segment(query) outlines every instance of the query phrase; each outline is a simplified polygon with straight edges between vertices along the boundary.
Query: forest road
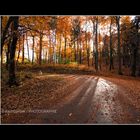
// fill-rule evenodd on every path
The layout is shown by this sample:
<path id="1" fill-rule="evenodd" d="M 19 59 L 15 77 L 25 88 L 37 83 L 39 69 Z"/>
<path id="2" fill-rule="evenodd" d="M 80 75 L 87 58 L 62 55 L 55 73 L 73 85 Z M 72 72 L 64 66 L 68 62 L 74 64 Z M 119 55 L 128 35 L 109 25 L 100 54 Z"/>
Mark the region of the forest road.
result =
<path id="1" fill-rule="evenodd" d="M 140 112 L 135 112 L 134 108 L 130 109 L 130 107 L 126 108 L 127 102 L 129 102 L 124 95 L 125 105 L 119 101 L 118 95 L 119 97 L 121 92 L 122 96 L 125 92 L 117 85 L 101 77 L 95 76 L 81 75 L 83 76 L 77 75 L 60 75 L 66 78 L 72 78 L 73 82 L 73 84 L 66 89 L 70 94 L 64 98 L 52 108 L 50 109 L 50 113 L 45 114 L 44 119 L 45 123 L 51 124 L 49 123 L 64 124 L 98 124 L 96 123 L 103 124 L 108 124 L 129 123 L 138 123 L 137 120 L 139 121 L 140 116 Z M 72 88 L 75 87 L 77 88 Z M 54 112 L 52 111 L 55 110 Z"/>

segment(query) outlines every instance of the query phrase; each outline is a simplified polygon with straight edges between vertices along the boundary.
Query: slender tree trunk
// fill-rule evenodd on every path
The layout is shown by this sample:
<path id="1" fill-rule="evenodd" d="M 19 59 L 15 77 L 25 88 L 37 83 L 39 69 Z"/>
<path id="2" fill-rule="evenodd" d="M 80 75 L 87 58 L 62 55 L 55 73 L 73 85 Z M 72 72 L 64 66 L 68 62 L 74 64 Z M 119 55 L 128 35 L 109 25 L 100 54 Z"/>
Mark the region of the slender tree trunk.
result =
<path id="1" fill-rule="evenodd" d="M 85 50 L 86 49 L 82 48 L 82 62 L 84 62 L 85 58 L 85 53 L 84 55 Z M 84 45 L 83 44 L 83 46 L 84 46 Z"/>
<path id="2" fill-rule="evenodd" d="M 66 58 L 67 60 L 66 55 L 66 47 L 67 39 L 65 35 L 65 41 L 64 52 L 64 56 L 65 62 L 64 62 L 66 65 Z"/>
<path id="3" fill-rule="evenodd" d="M 89 68 L 89 52 L 88 39 L 86 31 L 85 33 L 85 38 L 86 48 L 87 54 L 86 58 L 87 56 L 87 62 Z"/>
<path id="4" fill-rule="evenodd" d="M 9 65 L 10 53 L 10 49 L 11 41 L 10 39 L 7 45 L 6 60 L 6 69 L 8 70 Z"/>
<path id="5" fill-rule="evenodd" d="M 25 35 L 23 35 L 23 41 L 22 54 L 22 64 L 24 64 L 24 47 Z"/>
<path id="6" fill-rule="evenodd" d="M 109 55 L 108 46 L 105 50 L 105 61 L 107 67 L 108 65 Z"/>
<path id="7" fill-rule="evenodd" d="M 76 47 L 75 40 L 75 36 L 74 39 L 74 56 L 75 60 L 74 58 L 75 62 L 77 61 L 76 56 Z"/>
<path id="8" fill-rule="evenodd" d="M 33 43 L 32 48 L 32 66 L 34 62 L 34 45 L 35 43 L 34 36 L 32 36 Z"/>
<path id="9" fill-rule="evenodd" d="M 20 46 L 21 48 L 20 39 L 19 37 L 19 47 L 18 54 L 16 62 L 17 65 L 20 55 L 20 48 L 21 50 Z"/>
<path id="10" fill-rule="evenodd" d="M 62 36 L 60 34 L 60 40 L 59 53 L 59 65 L 61 61 L 61 38 Z"/>
<path id="11" fill-rule="evenodd" d="M 126 66 L 125 60 L 126 56 L 125 47 L 125 45 L 123 45 L 123 55 L 122 60 L 123 58 L 122 63 L 123 64 L 121 65 Z"/>
<path id="12" fill-rule="evenodd" d="M 81 48 L 81 39 L 80 41 L 80 45 L 79 58 L 79 63 L 82 64 L 82 58 L 81 60 L 82 55 Z"/>
<path id="13" fill-rule="evenodd" d="M 137 62 L 138 62 L 138 76 L 140 76 L 140 37 L 139 30 L 140 26 L 139 28 L 140 21 L 140 17 L 138 17 L 138 20 L 136 25 L 137 33 L 137 49 L 139 50 L 139 54 L 137 51 L 138 55 L 138 59 L 139 58 Z"/>
<path id="14" fill-rule="evenodd" d="M 94 31 L 95 27 L 95 23 L 93 22 L 92 21 L 93 25 L 93 52 L 92 56 L 93 54 L 92 62 L 92 66 L 94 66 L 94 41 L 95 29 Z"/>
<path id="15" fill-rule="evenodd" d="M 54 52 L 53 56 L 54 54 L 54 64 L 56 64 L 56 30 L 55 32 L 55 41 L 54 50 L 53 54 Z"/>
<path id="16" fill-rule="evenodd" d="M 118 57 L 119 65 L 118 74 L 121 75 L 122 75 L 121 64 L 121 54 L 120 41 L 120 16 L 115 17 L 117 18 L 117 23 L 118 37 Z"/>
<path id="17" fill-rule="evenodd" d="M 95 37 L 96 47 L 95 60 L 95 68 L 97 73 L 98 69 L 98 18 L 97 16 L 96 23 L 96 36 Z"/>
<path id="18" fill-rule="evenodd" d="M 92 66 L 94 66 L 94 51 L 93 49 L 92 56 Z"/>
<path id="19" fill-rule="evenodd" d="M 49 54 L 48 63 L 51 63 L 51 39 L 50 30 L 49 32 Z"/>
<path id="20" fill-rule="evenodd" d="M 26 38 L 27 48 L 28 58 L 29 63 L 30 61 L 29 50 L 28 37 L 27 33 L 26 34 Z"/>
<path id="21" fill-rule="evenodd" d="M 112 54 L 113 56 L 112 43 L 112 30 L 111 32 L 112 28 L 112 19 L 111 17 L 110 28 L 110 62 L 109 69 L 111 72 L 111 69 L 114 69 L 113 62 L 113 57 Z"/>
<path id="22" fill-rule="evenodd" d="M 79 48 L 78 37 L 77 40 L 77 52 L 76 57 L 78 64 L 79 62 Z"/>
<path id="23" fill-rule="evenodd" d="M 13 17 L 12 16 L 13 26 L 12 24 L 13 28 L 13 35 L 11 44 L 10 49 L 10 55 L 9 70 L 9 82 L 8 82 L 10 87 L 13 85 L 18 85 L 16 81 L 15 68 L 15 56 L 16 46 L 18 38 L 17 35 L 18 27 L 19 17 L 17 16 Z"/>
<path id="24" fill-rule="evenodd" d="M 87 56 L 88 68 L 90 66 L 89 61 L 89 48 L 87 48 Z"/>
<path id="25" fill-rule="evenodd" d="M 40 35 L 40 43 L 39 56 L 39 65 L 41 65 L 42 61 L 42 42 L 43 36 L 41 32 Z"/>
<path id="26" fill-rule="evenodd" d="M 131 76 L 136 76 L 136 61 L 137 51 L 137 47 L 136 45 L 133 51 L 132 60 L 131 74 Z M 133 45 L 133 47 L 134 47 L 134 46 Z"/>

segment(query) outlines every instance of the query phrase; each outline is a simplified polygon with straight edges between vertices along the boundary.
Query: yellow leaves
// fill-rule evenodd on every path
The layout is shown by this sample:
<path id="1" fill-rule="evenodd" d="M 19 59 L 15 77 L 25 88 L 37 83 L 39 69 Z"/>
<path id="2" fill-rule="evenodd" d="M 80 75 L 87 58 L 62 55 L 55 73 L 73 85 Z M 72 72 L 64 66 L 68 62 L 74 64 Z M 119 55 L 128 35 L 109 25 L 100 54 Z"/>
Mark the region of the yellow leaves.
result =
<path id="1" fill-rule="evenodd" d="M 129 24 L 131 22 L 130 17 L 131 16 L 122 16 L 121 18 L 121 22 L 124 23 Z"/>
<path id="2" fill-rule="evenodd" d="M 58 17 L 57 26 L 57 32 L 61 34 L 65 34 L 65 35 L 70 33 L 71 29 L 71 27 L 70 16 L 63 16 L 61 17 L 62 16 Z"/>

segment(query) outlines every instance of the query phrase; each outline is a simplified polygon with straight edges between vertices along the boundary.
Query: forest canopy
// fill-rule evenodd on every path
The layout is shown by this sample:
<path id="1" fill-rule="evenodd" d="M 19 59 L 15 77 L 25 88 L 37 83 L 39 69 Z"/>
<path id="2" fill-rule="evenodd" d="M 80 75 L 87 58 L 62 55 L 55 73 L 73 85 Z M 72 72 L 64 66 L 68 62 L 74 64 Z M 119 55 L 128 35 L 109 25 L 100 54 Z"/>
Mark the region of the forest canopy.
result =
<path id="1" fill-rule="evenodd" d="M 93 67 L 96 72 L 102 71 L 105 69 L 109 71 L 116 70 L 119 75 L 125 74 L 125 70 L 129 70 L 129 75 L 134 76 L 140 76 L 140 16 L 1 16 L 1 58 L 2 64 L 6 64 L 6 68 L 9 72 L 9 79 L 8 81 L 9 85 L 17 84 L 16 80 L 15 69 L 18 64 L 29 64 L 33 65 L 36 64 L 40 65 L 47 64 L 65 64 L 63 65 L 74 63 L 80 65 L 87 65 L 87 67 Z"/>

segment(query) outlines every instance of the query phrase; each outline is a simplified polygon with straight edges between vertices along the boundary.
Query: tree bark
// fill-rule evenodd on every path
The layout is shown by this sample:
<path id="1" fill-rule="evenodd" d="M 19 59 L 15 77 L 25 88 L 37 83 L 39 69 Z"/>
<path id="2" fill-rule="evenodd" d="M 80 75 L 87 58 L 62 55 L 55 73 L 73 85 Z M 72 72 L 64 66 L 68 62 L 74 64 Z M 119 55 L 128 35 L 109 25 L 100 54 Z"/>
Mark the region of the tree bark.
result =
<path id="1" fill-rule="evenodd" d="M 79 62 L 79 47 L 78 36 L 77 39 L 77 52 L 76 57 L 78 64 Z"/>
<path id="2" fill-rule="evenodd" d="M 131 71 L 131 76 L 136 76 L 136 72 L 137 60 L 137 55 L 139 44 L 139 31 L 138 33 L 139 29 L 139 22 L 140 22 L 138 18 L 136 20 L 136 43 L 133 45 L 134 49 L 133 48 L 133 53 L 132 58 L 133 56 L 132 61 L 132 69 L 131 67 L 132 73 Z M 140 73 L 139 71 L 138 75 Z"/>
<path id="3" fill-rule="evenodd" d="M 89 46 L 87 49 L 87 56 L 88 68 L 90 66 L 89 61 Z"/>
<path id="4" fill-rule="evenodd" d="M 32 50 L 32 66 L 34 62 L 34 36 L 32 36 L 33 41 Z"/>
<path id="5" fill-rule="evenodd" d="M 53 55 L 54 61 L 53 59 L 55 65 L 56 63 L 56 37 L 57 39 L 56 34 L 56 30 L 55 33 L 55 43 L 53 49 L 54 49 L 53 51 Z"/>
<path id="6" fill-rule="evenodd" d="M 118 16 L 116 17 L 117 21 L 117 25 L 118 35 L 118 59 L 119 63 L 118 74 L 121 75 L 122 75 L 121 64 L 121 54 L 120 41 L 120 16 Z"/>
<path id="7" fill-rule="evenodd" d="M 27 33 L 26 34 L 26 38 L 27 48 L 28 58 L 29 63 L 30 61 L 29 50 L 28 37 Z"/>
<path id="8" fill-rule="evenodd" d="M 92 56 L 93 54 L 92 62 L 92 66 L 94 66 L 94 56 L 95 58 L 94 53 L 94 43 L 95 45 L 94 41 L 95 29 L 95 22 L 91 22 L 93 23 L 93 52 Z"/>
<path id="9" fill-rule="evenodd" d="M 61 38 L 62 36 L 60 34 L 60 40 L 59 53 L 59 65 L 61 61 L 61 40 L 62 42 Z"/>
<path id="10" fill-rule="evenodd" d="M 17 65 L 18 61 L 18 60 L 20 56 L 20 48 L 21 50 L 20 46 L 21 48 L 20 39 L 19 37 L 19 47 L 18 54 L 16 62 Z"/>
<path id="11" fill-rule="evenodd" d="M 98 16 L 96 19 L 96 33 L 95 40 L 96 46 L 95 59 L 95 68 L 97 73 L 98 69 Z"/>
<path id="12" fill-rule="evenodd" d="M 11 44 L 10 49 L 10 56 L 9 71 L 9 82 L 8 82 L 10 87 L 13 85 L 18 85 L 16 81 L 15 70 L 15 55 L 17 40 L 18 40 L 17 33 L 18 29 L 19 17 L 17 16 L 13 17 L 12 16 L 13 25 L 12 23 L 13 29 L 13 35 Z"/>
<path id="13" fill-rule="evenodd" d="M 102 69 L 102 52 L 100 50 L 100 55 L 99 62 L 100 62 L 99 65 L 101 71 Z"/>
<path id="14" fill-rule="evenodd" d="M 41 65 L 42 61 L 42 42 L 43 36 L 41 32 L 40 35 L 40 43 L 39 56 L 39 65 Z"/>
<path id="15" fill-rule="evenodd" d="M 109 69 L 111 72 L 111 69 L 114 69 L 113 62 L 113 57 L 112 54 L 113 56 L 112 43 L 112 30 L 111 32 L 112 28 L 112 19 L 111 17 L 110 28 L 110 62 Z"/>
<path id="16" fill-rule="evenodd" d="M 3 48 L 6 37 L 6 35 L 8 31 L 8 29 L 10 25 L 13 20 L 13 17 L 9 17 L 8 21 L 4 30 L 1 37 L 1 56 L 2 54 Z M 2 17 L 1 16 L 1 18 L 2 18 Z M 2 27 L 2 26 L 1 25 L 1 27 Z"/>
<path id="17" fill-rule="evenodd" d="M 6 69 L 8 70 L 9 65 L 10 53 L 10 49 L 11 41 L 10 39 L 7 45 L 6 60 Z"/>
<path id="18" fill-rule="evenodd" d="M 132 64 L 131 71 L 132 69 L 131 73 L 131 76 L 136 76 L 136 61 L 137 51 L 137 47 L 136 45 L 133 51 L 132 60 Z"/>
<path id="19" fill-rule="evenodd" d="M 66 59 L 66 47 L 67 39 L 65 35 L 65 40 L 64 53 L 65 63 L 65 65 L 67 60 Z"/>
<path id="20" fill-rule="evenodd" d="M 76 44 L 75 44 L 75 37 L 74 37 L 74 60 L 75 60 L 75 62 L 78 60 L 76 59 Z M 75 35 L 74 35 L 75 36 Z"/>
<path id="21" fill-rule="evenodd" d="M 24 47 L 25 35 L 23 35 L 23 41 L 22 54 L 22 64 L 24 64 Z"/>
<path id="22" fill-rule="evenodd" d="M 82 63 L 82 59 L 81 56 L 82 58 L 81 46 L 81 41 L 80 39 L 80 44 L 79 57 L 79 61 L 80 65 Z"/>

